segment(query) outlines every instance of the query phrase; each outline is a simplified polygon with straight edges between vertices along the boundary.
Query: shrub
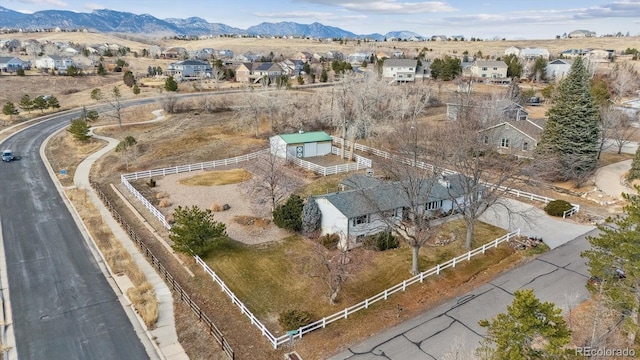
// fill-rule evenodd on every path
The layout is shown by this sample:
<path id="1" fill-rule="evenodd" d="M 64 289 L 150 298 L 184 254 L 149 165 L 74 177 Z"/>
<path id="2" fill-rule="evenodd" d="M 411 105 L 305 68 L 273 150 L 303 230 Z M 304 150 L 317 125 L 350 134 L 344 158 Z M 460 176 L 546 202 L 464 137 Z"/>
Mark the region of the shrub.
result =
<path id="1" fill-rule="evenodd" d="M 146 185 L 152 188 L 156 186 L 156 181 L 151 178 L 150 178 L 148 182 L 146 182 Z"/>
<path id="2" fill-rule="evenodd" d="M 159 202 L 159 207 L 164 208 L 171 206 L 171 201 L 167 198 L 161 198 Z"/>
<path id="3" fill-rule="evenodd" d="M 363 246 L 367 249 L 379 251 L 383 251 L 396 248 L 399 246 L 399 242 L 396 236 L 394 236 L 391 232 L 385 231 L 377 234 L 365 237 L 363 241 Z"/>
<path id="4" fill-rule="evenodd" d="M 548 214 L 552 216 L 561 217 L 563 216 L 564 212 L 570 210 L 572 207 L 571 203 L 568 202 L 564 200 L 555 200 L 548 203 L 544 210 Z"/>
<path id="5" fill-rule="evenodd" d="M 219 212 L 223 211 L 223 206 L 216 203 L 212 203 L 211 207 L 210 205 L 210 210 L 213 212 Z"/>
<path id="6" fill-rule="evenodd" d="M 312 322 L 313 316 L 310 312 L 301 310 L 289 310 L 281 313 L 278 320 L 281 327 L 286 331 L 295 330 Z"/>
<path id="7" fill-rule="evenodd" d="M 302 226 L 302 218 L 303 200 L 298 195 L 292 194 L 284 204 L 278 205 L 272 214 L 274 222 L 278 227 L 288 230 L 297 232 L 301 230 Z"/>
<path id="8" fill-rule="evenodd" d="M 319 243 L 329 250 L 335 250 L 340 240 L 340 236 L 338 234 L 332 233 L 334 234 L 327 234 L 322 236 L 318 238 L 318 243 Z"/>
<path id="9" fill-rule="evenodd" d="M 167 192 L 161 191 L 163 192 L 160 192 L 155 195 L 156 199 L 161 199 L 170 197 L 169 196 L 169 194 Z"/>

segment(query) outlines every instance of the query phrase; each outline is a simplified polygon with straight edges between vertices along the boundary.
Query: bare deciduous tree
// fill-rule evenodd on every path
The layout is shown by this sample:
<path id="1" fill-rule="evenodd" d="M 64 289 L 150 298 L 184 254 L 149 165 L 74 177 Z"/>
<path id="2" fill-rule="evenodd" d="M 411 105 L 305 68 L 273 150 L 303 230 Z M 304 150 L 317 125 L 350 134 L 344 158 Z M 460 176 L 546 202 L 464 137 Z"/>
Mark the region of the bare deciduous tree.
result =
<path id="1" fill-rule="evenodd" d="M 355 261 L 355 257 L 353 253 L 345 250 L 338 250 L 330 251 L 320 244 L 314 241 L 313 246 L 313 254 L 307 263 L 305 271 L 310 277 L 322 279 L 326 287 L 330 304 L 335 305 L 340 291 L 353 270 Z"/>
<path id="2" fill-rule="evenodd" d="M 233 107 L 234 112 L 239 116 L 242 124 L 246 125 L 250 124 L 254 126 L 255 130 L 255 137 L 259 138 L 259 129 L 262 111 L 263 106 L 258 93 L 252 86 L 248 86 L 243 89 L 242 97 L 246 100 L 241 104 Z"/>
<path id="3" fill-rule="evenodd" d="M 467 226 L 465 248 L 471 249 L 475 224 L 483 213 L 492 206 L 498 204 L 504 193 L 499 187 L 504 186 L 510 187 L 517 176 L 520 165 L 516 158 L 512 156 L 497 154 L 492 141 L 487 141 L 485 132 L 478 132 L 484 128 L 479 118 L 469 118 L 464 121 L 457 121 L 447 128 L 441 141 L 442 149 L 437 155 L 438 161 L 442 167 L 463 175 L 461 182 L 463 196 L 456 201 L 456 206 Z M 493 184 L 487 187 L 487 182 Z"/>
<path id="4" fill-rule="evenodd" d="M 111 108 L 112 112 L 104 114 L 107 116 L 116 120 L 120 128 L 122 128 L 122 108 L 123 110 L 122 100 L 123 96 L 120 90 L 119 86 L 114 86 L 107 96 L 103 96 L 98 93 L 96 99 L 101 99 L 105 101 Z"/>
<path id="5" fill-rule="evenodd" d="M 613 94 L 613 101 L 617 103 L 622 98 L 628 95 L 629 91 L 637 87 L 639 80 L 638 72 L 635 69 L 633 63 L 617 63 L 612 72 L 613 77 L 611 83 Z"/>
<path id="6" fill-rule="evenodd" d="M 254 202 L 262 208 L 264 213 L 271 214 L 276 207 L 284 200 L 289 197 L 293 191 L 301 185 L 301 181 L 288 168 L 285 160 L 271 153 L 267 153 L 252 162 L 248 169 L 254 176 L 244 184 L 245 189 L 252 195 Z"/>

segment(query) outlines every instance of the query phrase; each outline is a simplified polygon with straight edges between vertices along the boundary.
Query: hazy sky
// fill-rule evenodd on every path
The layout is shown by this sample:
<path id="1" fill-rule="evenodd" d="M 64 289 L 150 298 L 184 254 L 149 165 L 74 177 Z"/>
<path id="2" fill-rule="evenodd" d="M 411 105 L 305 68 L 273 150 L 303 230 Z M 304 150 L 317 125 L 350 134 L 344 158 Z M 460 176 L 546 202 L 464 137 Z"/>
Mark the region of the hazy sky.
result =
<path id="1" fill-rule="evenodd" d="M 596 31 L 597 35 L 621 32 L 640 36 L 640 0 L 601 1 L 585 0 L 518 0 L 494 1 L 490 0 L 432 1 L 408 0 L 185 0 L 94 0 L 97 2 L 77 0 L 0 0 L 0 5 L 16 11 L 29 12 L 52 9 L 85 12 L 103 8 L 140 14 L 147 13 L 162 19 L 172 17 L 182 18 L 201 17 L 210 22 L 221 23 L 244 29 L 262 22 L 290 21 L 307 24 L 315 22 L 338 27 L 358 34 L 381 33 L 404 30 L 412 31 L 424 36 L 437 34 L 487 38 L 499 37 L 537 39 L 551 38 L 576 29 Z"/>

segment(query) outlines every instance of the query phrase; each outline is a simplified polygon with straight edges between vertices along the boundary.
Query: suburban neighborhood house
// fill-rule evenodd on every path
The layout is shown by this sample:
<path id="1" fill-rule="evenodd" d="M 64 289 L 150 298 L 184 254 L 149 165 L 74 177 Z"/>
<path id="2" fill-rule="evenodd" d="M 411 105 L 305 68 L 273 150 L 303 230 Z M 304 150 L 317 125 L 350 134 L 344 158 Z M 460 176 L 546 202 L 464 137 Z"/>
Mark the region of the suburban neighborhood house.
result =
<path id="1" fill-rule="evenodd" d="M 199 60 L 186 60 L 182 61 L 169 64 L 167 71 L 167 75 L 182 78 L 192 78 L 211 77 L 212 71 L 212 67 L 208 62 Z"/>
<path id="2" fill-rule="evenodd" d="M 332 137 L 322 130 L 317 132 L 302 132 L 291 134 L 283 134 L 274 136 L 270 138 L 270 152 L 280 158 L 304 158 L 318 156 L 322 156 L 331 154 L 332 144 Z"/>
<path id="3" fill-rule="evenodd" d="M 50 55 L 48 56 L 44 56 L 36 60 L 36 68 L 41 69 L 53 70 L 57 70 L 66 72 L 66 69 L 74 64 L 72 58 L 63 57 L 55 55 Z"/>
<path id="4" fill-rule="evenodd" d="M 507 64 L 503 61 L 474 61 L 468 69 L 469 73 L 468 76 L 475 78 L 495 80 L 502 80 L 507 79 Z"/>
<path id="5" fill-rule="evenodd" d="M 539 48 L 520 48 L 513 46 L 506 49 L 504 55 L 514 55 L 519 58 L 526 60 L 534 60 L 540 57 L 544 58 L 545 60 L 549 60 L 550 54 L 547 49 Z"/>
<path id="6" fill-rule="evenodd" d="M 464 104 L 446 103 L 447 109 L 446 119 L 452 121 L 463 119 L 468 116 L 480 116 L 483 124 L 488 124 L 505 121 L 520 121 L 528 119 L 528 112 L 520 105 L 508 99 L 501 99 L 499 100 L 488 100 L 477 103 Z"/>
<path id="7" fill-rule="evenodd" d="M 264 78 L 268 78 L 269 80 L 273 80 L 283 74 L 283 69 L 277 63 L 269 62 L 258 62 L 254 63 L 250 62 L 240 64 L 236 69 L 236 81 L 244 83 L 260 83 Z"/>
<path id="8" fill-rule="evenodd" d="M 383 64 L 382 75 L 385 79 L 391 79 L 396 82 L 414 82 L 416 77 L 417 60 L 405 59 L 386 59 Z"/>
<path id="9" fill-rule="evenodd" d="M 559 81 L 565 77 L 568 73 L 573 63 L 573 59 L 557 59 L 548 63 L 546 69 L 546 78 L 553 81 Z"/>
<path id="10" fill-rule="evenodd" d="M 318 195 L 314 197 L 321 214 L 321 234 L 337 234 L 340 238 L 339 246 L 344 250 L 359 245 L 366 236 L 389 230 L 395 223 L 406 222 L 410 225 L 410 212 L 404 210 L 412 206 L 401 182 L 390 182 L 363 175 L 354 175 L 342 181 L 341 185 L 349 190 L 322 195 Z M 459 177 L 454 176 L 449 178 L 433 178 L 425 181 L 419 192 L 419 207 L 418 211 L 413 212 L 435 217 L 455 210 L 458 204 L 464 203 L 464 195 Z"/>
<path id="11" fill-rule="evenodd" d="M 569 38 L 576 38 L 595 37 L 596 35 L 596 33 L 592 31 L 586 30 L 575 30 L 571 32 L 568 35 Z"/>
<path id="12" fill-rule="evenodd" d="M 30 68 L 30 62 L 26 62 L 16 57 L 0 57 L 0 71 L 5 72 L 9 72 L 11 73 L 16 71 L 21 68 L 27 70 Z"/>
<path id="13" fill-rule="evenodd" d="M 533 158 L 533 151 L 537 146 L 544 127 L 545 119 L 527 120 L 521 121 L 505 121 L 480 131 L 484 144 L 493 146 L 501 153 L 513 155 L 518 157 L 529 158 Z"/>

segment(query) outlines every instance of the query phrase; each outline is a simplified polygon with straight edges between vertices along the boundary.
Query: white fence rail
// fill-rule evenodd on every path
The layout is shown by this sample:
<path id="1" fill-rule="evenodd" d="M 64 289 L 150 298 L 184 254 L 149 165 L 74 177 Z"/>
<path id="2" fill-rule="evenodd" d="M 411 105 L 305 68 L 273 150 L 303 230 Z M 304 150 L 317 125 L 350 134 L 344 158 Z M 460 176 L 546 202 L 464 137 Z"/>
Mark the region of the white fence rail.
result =
<path id="1" fill-rule="evenodd" d="M 173 167 L 149 170 L 126 174 L 121 175 L 121 177 L 127 180 L 134 180 L 142 178 L 149 178 L 155 176 L 163 176 L 185 172 L 210 169 L 223 166 L 232 165 L 258 158 L 260 156 L 269 152 L 269 149 L 265 149 L 260 151 L 231 158 L 224 159 L 192 164 L 182 165 Z"/>
<path id="2" fill-rule="evenodd" d="M 151 213 L 153 215 L 161 222 L 166 229 L 170 229 L 171 227 L 167 221 L 165 216 L 155 207 L 141 194 L 134 188 L 124 176 L 121 176 L 121 181 L 127 189 L 131 192 L 133 196 L 137 198 Z"/>
<path id="3" fill-rule="evenodd" d="M 435 275 L 439 275 L 443 270 L 454 267 L 461 262 L 468 261 L 473 257 L 480 254 L 484 254 L 488 249 L 495 248 L 502 243 L 507 242 L 512 238 L 520 235 L 520 228 L 486 244 L 485 244 L 462 255 L 455 257 L 448 261 L 437 265 L 430 269 L 389 288 L 378 294 L 350 307 L 345 308 L 338 312 L 323 318 L 315 322 L 299 328 L 294 336 L 300 338 L 305 334 L 325 327 L 329 324 L 340 319 L 345 319 L 350 315 L 360 310 L 368 308 L 370 305 L 382 300 L 386 300 L 391 295 L 400 291 L 405 291 L 407 287 L 416 283 L 423 282 L 425 278 Z M 196 256 L 196 261 L 213 279 L 231 299 L 233 304 L 237 305 L 240 309 L 242 313 L 249 317 L 251 324 L 256 326 L 272 345 L 275 348 L 290 341 L 290 335 L 283 335 L 279 337 L 275 337 L 246 307 L 206 263 Z"/>
<path id="4" fill-rule="evenodd" d="M 358 163 L 369 168 L 373 167 L 372 166 L 372 160 L 359 155 L 354 153 L 353 157 L 357 164 Z M 341 149 L 334 146 L 332 146 L 331 150 L 332 154 L 339 156 L 340 156 Z M 344 155 L 343 153 L 343 159 L 347 159 L 348 157 L 348 153 L 346 150 Z"/>
<path id="5" fill-rule="evenodd" d="M 496 186 L 490 183 L 485 183 L 489 187 L 493 187 L 506 193 L 518 197 L 522 197 L 530 200 L 543 202 L 546 204 L 555 200 L 555 199 L 503 186 Z M 353 147 L 357 150 L 372 154 L 387 159 L 395 159 L 404 163 L 413 165 L 413 160 L 396 155 L 356 143 Z M 580 211 L 580 206 L 576 204 L 572 204 L 572 209 L 564 213 L 563 218 L 568 217 Z M 433 170 L 434 166 L 428 163 L 417 161 L 414 166 L 422 169 Z M 332 136 L 334 142 L 340 145 L 344 142 L 346 148 L 351 146 L 351 142 L 338 137 Z M 454 171 L 445 169 L 441 171 L 444 175 L 453 175 L 458 173 Z"/>
<path id="6" fill-rule="evenodd" d="M 170 229 L 171 227 L 167 221 L 165 216 L 155 207 L 136 189 L 128 181 L 144 178 L 150 178 L 154 176 L 163 176 L 167 175 L 200 170 L 210 169 L 223 166 L 236 164 L 242 162 L 251 160 L 269 152 L 269 148 L 260 151 L 232 158 L 194 164 L 185 165 L 167 168 L 151 170 L 121 175 L 121 182 L 132 194 L 135 197 L 161 222 L 165 228 Z"/>
<path id="7" fill-rule="evenodd" d="M 316 173 L 324 176 L 347 172 L 356 171 L 362 169 L 368 168 L 370 167 L 357 162 L 355 163 L 344 164 L 327 167 L 324 167 L 299 158 L 294 157 L 290 157 L 289 160 L 299 167 L 312 171 Z"/>

